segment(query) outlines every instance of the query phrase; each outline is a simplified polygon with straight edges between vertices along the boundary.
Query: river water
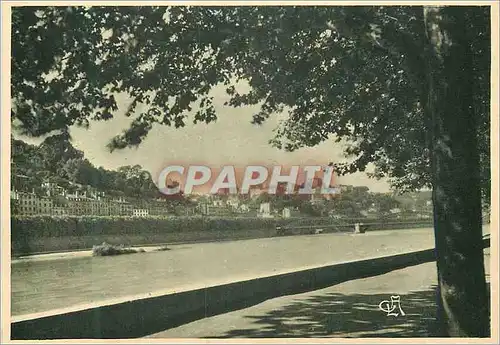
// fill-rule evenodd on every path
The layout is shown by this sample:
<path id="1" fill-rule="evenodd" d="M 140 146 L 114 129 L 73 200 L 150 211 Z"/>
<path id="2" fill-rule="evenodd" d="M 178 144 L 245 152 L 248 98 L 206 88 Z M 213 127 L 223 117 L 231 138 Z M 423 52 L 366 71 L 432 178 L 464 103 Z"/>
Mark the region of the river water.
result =
<path id="1" fill-rule="evenodd" d="M 323 265 L 369 257 L 400 253 L 434 247 L 433 230 L 428 228 L 368 232 L 364 234 L 328 234 L 257 239 L 229 242 L 177 245 L 172 245 L 170 251 L 141 253 L 110 257 L 83 257 L 63 258 L 55 260 L 31 260 L 11 263 L 11 282 L 12 292 L 11 307 L 12 315 L 29 314 L 78 305 L 104 301 L 108 299 L 148 293 L 165 289 L 180 289 L 197 284 L 209 285 L 230 279 L 239 280 L 266 274 L 278 273 L 287 270 Z"/>

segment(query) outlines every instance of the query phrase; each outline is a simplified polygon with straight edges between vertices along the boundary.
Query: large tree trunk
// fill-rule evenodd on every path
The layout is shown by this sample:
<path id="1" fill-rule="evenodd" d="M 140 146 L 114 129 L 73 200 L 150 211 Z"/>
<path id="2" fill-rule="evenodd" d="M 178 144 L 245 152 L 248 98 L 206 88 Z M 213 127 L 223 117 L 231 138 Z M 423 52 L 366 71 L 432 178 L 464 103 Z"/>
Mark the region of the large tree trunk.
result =
<path id="1" fill-rule="evenodd" d="M 461 337 L 489 337 L 489 310 L 484 267 L 481 214 L 480 174 L 477 135 L 478 117 L 474 113 L 472 105 L 472 59 L 467 31 L 469 7 L 457 6 L 455 7 L 424 7 L 424 15 L 428 41 L 427 59 L 428 95 L 427 112 L 431 115 L 434 222 L 439 287 L 438 292 L 438 316 L 441 323 L 442 336 Z"/>

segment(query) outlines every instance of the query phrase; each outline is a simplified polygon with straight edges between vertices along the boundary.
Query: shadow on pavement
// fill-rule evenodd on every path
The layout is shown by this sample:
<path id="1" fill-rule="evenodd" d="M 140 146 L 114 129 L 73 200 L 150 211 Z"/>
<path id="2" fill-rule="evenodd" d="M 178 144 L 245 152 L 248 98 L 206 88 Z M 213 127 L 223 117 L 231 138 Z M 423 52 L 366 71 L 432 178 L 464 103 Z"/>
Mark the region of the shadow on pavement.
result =
<path id="1" fill-rule="evenodd" d="M 372 294 L 368 295 L 358 294 L 347 295 L 332 293 L 312 297 L 306 300 L 292 303 L 282 308 L 263 315 L 246 317 L 253 320 L 254 328 L 232 330 L 217 338 L 263 338 L 316 337 L 427 337 L 435 336 L 436 332 L 435 324 L 436 306 L 436 286 L 429 290 L 410 293 L 405 295 L 401 295 L 401 307 L 406 315 L 397 317 L 389 316 L 379 309 L 379 303 L 384 300 L 389 300 L 390 296 L 383 294 Z"/>
<path id="2" fill-rule="evenodd" d="M 280 309 L 262 315 L 245 317 L 252 320 L 252 328 L 242 329 L 234 329 L 221 336 L 205 338 L 318 338 L 325 337 L 358 338 L 380 337 L 385 338 L 440 337 L 436 317 L 436 285 L 432 285 L 429 290 L 413 292 L 401 296 L 401 307 L 405 315 L 391 316 L 379 309 L 379 303 L 384 300 L 389 300 L 390 296 L 386 294 L 350 294 L 328 293 L 291 303 Z M 488 283 L 488 296 L 490 292 L 490 287 Z"/>

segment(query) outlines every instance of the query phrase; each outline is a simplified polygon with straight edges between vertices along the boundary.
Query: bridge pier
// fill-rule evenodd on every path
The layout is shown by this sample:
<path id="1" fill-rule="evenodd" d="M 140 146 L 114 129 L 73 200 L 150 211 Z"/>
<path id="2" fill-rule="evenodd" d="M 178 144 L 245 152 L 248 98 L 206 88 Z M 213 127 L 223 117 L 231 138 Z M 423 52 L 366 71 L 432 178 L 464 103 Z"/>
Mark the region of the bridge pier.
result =
<path id="1" fill-rule="evenodd" d="M 355 223 L 354 226 L 354 233 L 359 234 L 365 233 L 366 229 L 366 227 L 363 227 L 362 224 L 358 223 Z"/>

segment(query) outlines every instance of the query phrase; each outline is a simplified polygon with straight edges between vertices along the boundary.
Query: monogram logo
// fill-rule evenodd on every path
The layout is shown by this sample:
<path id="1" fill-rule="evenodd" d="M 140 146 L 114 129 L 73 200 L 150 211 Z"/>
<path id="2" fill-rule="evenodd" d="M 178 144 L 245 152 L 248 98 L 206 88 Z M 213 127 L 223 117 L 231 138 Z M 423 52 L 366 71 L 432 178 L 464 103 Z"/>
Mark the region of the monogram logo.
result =
<path id="1" fill-rule="evenodd" d="M 387 313 L 387 316 L 392 316 L 396 317 L 400 315 L 405 317 L 405 314 L 401 307 L 400 298 L 399 294 L 396 296 L 391 296 L 391 299 L 382 301 L 379 305 L 379 309 Z"/>

